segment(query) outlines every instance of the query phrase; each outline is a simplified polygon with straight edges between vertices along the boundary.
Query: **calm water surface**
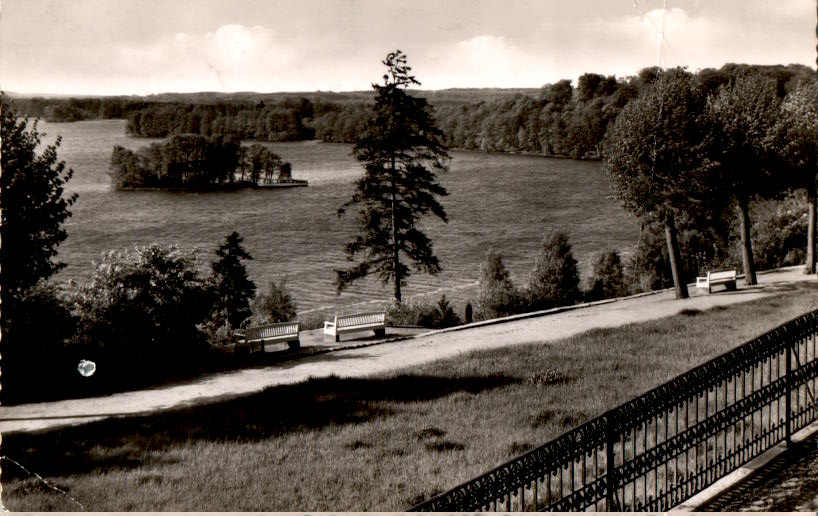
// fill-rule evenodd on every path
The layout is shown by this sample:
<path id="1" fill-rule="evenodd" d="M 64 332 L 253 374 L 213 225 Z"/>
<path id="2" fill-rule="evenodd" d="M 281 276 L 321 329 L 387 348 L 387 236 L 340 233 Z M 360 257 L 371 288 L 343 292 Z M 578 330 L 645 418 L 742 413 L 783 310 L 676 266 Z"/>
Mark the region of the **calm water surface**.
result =
<path id="1" fill-rule="evenodd" d="M 200 249 L 202 270 L 207 271 L 215 249 L 231 231 L 239 231 L 253 260 L 247 263 L 249 274 L 260 288 L 274 278 L 284 277 L 300 311 L 342 309 L 350 305 L 382 301 L 391 298 L 391 287 L 371 280 L 337 297 L 333 286 L 334 270 L 347 266 L 342 247 L 353 231 L 353 217 L 338 218 L 336 211 L 352 194 L 354 181 L 363 173 L 348 145 L 313 142 L 270 144 L 272 150 L 293 164 L 293 176 L 310 181 L 310 187 L 269 191 L 251 190 L 217 193 L 112 192 L 107 170 L 113 145 L 136 149 L 157 140 L 126 137 L 124 120 L 108 120 L 60 124 L 39 123 L 49 144 L 59 134 L 63 138 L 58 154 L 76 173 L 66 189 L 80 193 L 67 224 L 68 237 L 59 250 L 58 259 L 68 264 L 57 280 L 86 279 L 92 271 L 92 262 L 107 250 L 159 242 Z M 610 195 L 609 182 L 598 163 L 525 156 L 453 152 L 449 171 L 440 178 L 450 195 L 442 201 L 451 222 L 429 221 L 426 226 L 444 271 L 436 277 L 419 274 L 408 279 L 405 295 L 446 293 L 457 301 L 472 295 L 487 248 L 493 247 L 501 252 L 517 286 L 525 285 L 544 236 L 552 229 L 566 230 L 584 275 L 594 254 L 609 247 L 629 252 L 638 241 L 638 223 Z"/>

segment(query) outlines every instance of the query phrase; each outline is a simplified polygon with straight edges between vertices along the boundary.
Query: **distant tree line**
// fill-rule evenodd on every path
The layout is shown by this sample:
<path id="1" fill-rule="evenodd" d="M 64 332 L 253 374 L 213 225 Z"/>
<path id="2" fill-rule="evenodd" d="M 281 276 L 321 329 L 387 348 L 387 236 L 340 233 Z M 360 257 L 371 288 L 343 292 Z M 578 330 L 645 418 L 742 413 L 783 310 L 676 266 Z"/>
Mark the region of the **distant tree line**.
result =
<path id="1" fill-rule="evenodd" d="M 14 99 L 14 105 L 20 113 L 53 121 L 71 121 L 100 118 L 126 118 L 128 134 L 145 137 L 166 137 L 178 134 L 195 134 L 272 142 L 317 139 L 330 142 L 355 143 L 365 134 L 373 102 L 373 95 L 360 92 L 337 94 L 321 92 L 299 96 L 253 94 L 235 95 L 183 94 L 139 98 L 129 97 L 67 99 Z M 566 79 L 537 90 L 504 91 L 500 90 L 448 90 L 440 92 L 408 91 L 412 94 L 427 97 L 448 148 L 498 152 L 519 152 L 578 158 L 601 158 L 605 135 L 624 106 L 639 96 L 654 81 L 658 68 L 647 68 L 634 77 L 620 78 L 592 73 L 582 75 L 575 86 Z M 755 75 L 773 80 L 779 98 L 792 91 L 798 82 L 814 75 L 808 67 L 801 65 L 750 65 L 728 64 L 718 69 L 704 69 L 697 73 L 697 86 L 706 97 L 740 76 Z"/>
<path id="2" fill-rule="evenodd" d="M 114 185 L 117 189 L 140 188 L 206 188 L 221 185 L 256 183 L 273 180 L 277 176 L 282 179 L 290 179 L 291 165 L 263 145 L 242 146 L 236 138 L 218 136 L 206 137 L 199 135 L 177 135 L 161 143 L 154 143 L 135 151 L 116 145 L 112 152 L 109 171 Z"/>
<path id="3" fill-rule="evenodd" d="M 154 137 L 166 137 L 171 135 L 189 133 L 207 136 L 218 135 L 244 140 L 254 140 L 274 142 L 283 141 L 309 140 L 314 138 L 315 130 L 305 124 L 314 117 L 314 105 L 307 98 L 296 98 L 273 104 L 266 104 L 262 101 L 252 105 L 223 102 L 213 105 L 175 103 L 165 104 L 153 104 L 127 114 L 127 132 L 133 136 Z"/>

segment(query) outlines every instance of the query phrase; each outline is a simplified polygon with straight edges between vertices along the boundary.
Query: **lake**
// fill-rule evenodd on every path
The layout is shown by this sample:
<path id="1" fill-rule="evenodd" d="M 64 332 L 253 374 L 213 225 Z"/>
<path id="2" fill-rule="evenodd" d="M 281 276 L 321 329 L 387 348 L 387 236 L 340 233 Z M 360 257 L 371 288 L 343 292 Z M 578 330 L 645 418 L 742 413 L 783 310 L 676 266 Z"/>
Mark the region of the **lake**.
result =
<path id="1" fill-rule="evenodd" d="M 104 251 L 159 242 L 200 249 L 202 272 L 207 272 L 217 246 L 235 229 L 244 239 L 244 246 L 254 259 L 247 263 L 249 276 L 263 290 L 272 278 L 284 277 L 300 312 L 354 310 L 391 299 L 392 287 L 370 280 L 336 296 L 333 270 L 347 266 L 342 247 L 355 228 L 352 213 L 340 219 L 336 210 L 349 199 L 362 168 L 351 155 L 352 146 L 313 141 L 268 144 L 272 151 L 293 164 L 293 178 L 310 180 L 307 188 L 198 193 L 144 192 L 113 192 L 107 171 L 113 145 L 136 149 L 157 140 L 127 137 L 123 119 L 58 124 L 41 122 L 39 128 L 48 134 L 44 141 L 50 143 L 60 134 L 63 141 L 57 153 L 75 173 L 66 190 L 80 194 L 66 225 L 68 239 L 60 246 L 58 259 L 68 265 L 55 279 L 61 281 L 87 279 Z M 517 286 L 524 286 L 546 233 L 557 228 L 566 231 L 583 275 L 587 277 L 594 254 L 613 247 L 627 254 L 636 247 L 640 225 L 611 194 L 610 183 L 599 162 L 566 160 L 531 156 L 453 152 L 449 171 L 439 178 L 451 194 L 442 201 L 449 217 L 449 224 L 430 219 L 425 225 L 444 272 L 436 276 L 418 274 L 409 278 L 403 296 L 438 296 L 443 292 L 460 304 L 474 296 L 481 264 L 489 247 L 499 250 Z"/>

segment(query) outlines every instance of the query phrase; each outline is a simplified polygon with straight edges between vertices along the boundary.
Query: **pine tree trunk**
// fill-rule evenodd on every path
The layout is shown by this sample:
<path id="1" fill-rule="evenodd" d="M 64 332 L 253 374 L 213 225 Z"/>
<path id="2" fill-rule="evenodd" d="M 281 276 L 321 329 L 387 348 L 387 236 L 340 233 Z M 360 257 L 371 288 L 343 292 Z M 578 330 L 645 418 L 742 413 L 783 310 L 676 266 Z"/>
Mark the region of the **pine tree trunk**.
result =
<path id="1" fill-rule="evenodd" d="M 739 195 L 737 198 L 742 254 L 743 269 L 745 276 L 745 284 L 749 286 L 757 284 L 751 241 L 749 205 L 749 201 L 745 195 Z"/>
<path id="2" fill-rule="evenodd" d="M 677 231 L 674 218 L 671 213 L 665 221 L 665 233 L 671 268 L 672 275 L 676 292 L 676 299 L 683 299 L 689 297 L 686 283 L 683 280 L 683 272 L 681 268 L 681 259 L 678 246 Z"/>
<path id="3" fill-rule="evenodd" d="M 391 209 L 393 241 L 393 256 L 394 278 L 394 296 L 396 301 L 401 304 L 401 280 L 399 268 L 399 246 L 396 208 L 397 210 L 397 190 L 395 176 L 395 157 L 393 153 L 391 161 L 391 170 L 392 174 L 391 183 Z"/>
<path id="4" fill-rule="evenodd" d="M 808 208 L 808 229 L 807 236 L 806 259 L 806 263 L 804 271 L 805 274 L 811 274 L 815 272 L 815 239 L 816 211 L 816 186 L 812 180 L 807 186 Z"/>

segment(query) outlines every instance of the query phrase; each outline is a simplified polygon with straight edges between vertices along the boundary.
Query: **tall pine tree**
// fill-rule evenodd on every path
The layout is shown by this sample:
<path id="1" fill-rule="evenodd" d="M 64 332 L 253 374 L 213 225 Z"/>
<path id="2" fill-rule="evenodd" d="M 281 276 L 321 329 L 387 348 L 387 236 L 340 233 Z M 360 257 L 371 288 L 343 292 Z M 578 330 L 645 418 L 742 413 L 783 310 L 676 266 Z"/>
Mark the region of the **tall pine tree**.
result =
<path id="1" fill-rule="evenodd" d="M 383 85 L 372 84 L 376 97 L 368 131 L 355 145 L 354 154 L 365 167 L 364 176 L 358 181 L 352 198 L 338 212 L 342 214 L 351 206 L 358 207 L 357 233 L 345 247 L 348 260 L 355 261 L 356 256 L 362 255 L 360 261 L 348 270 L 336 270 L 339 292 L 355 281 L 375 272 L 384 284 L 393 281 L 395 301 L 401 302 L 401 289 L 410 273 L 407 261 L 418 271 L 436 275 L 441 269 L 438 259 L 433 253 L 432 242 L 418 227 L 421 218 L 431 213 L 446 222 L 448 217 L 438 199 L 448 193 L 438 182 L 436 173 L 445 171 L 448 156 L 441 132 L 436 126 L 426 100 L 407 94 L 408 86 L 421 84 L 409 72 L 405 55 L 399 50 L 388 54 L 383 63 L 387 68 Z"/>
<path id="2" fill-rule="evenodd" d="M 256 286 L 248 277 L 246 269 L 241 260 L 248 260 L 253 258 L 241 245 L 243 238 L 238 233 L 234 231 L 225 238 L 225 242 L 220 245 L 216 252 L 218 260 L 212 263 L 212 273 L 211 280 L 215 289 L 216 298 L 216 310 L 224 314 L 231 327 L 236 328 L 247 318 L 251 315 L 250 302 L 255 294 Z"/>

